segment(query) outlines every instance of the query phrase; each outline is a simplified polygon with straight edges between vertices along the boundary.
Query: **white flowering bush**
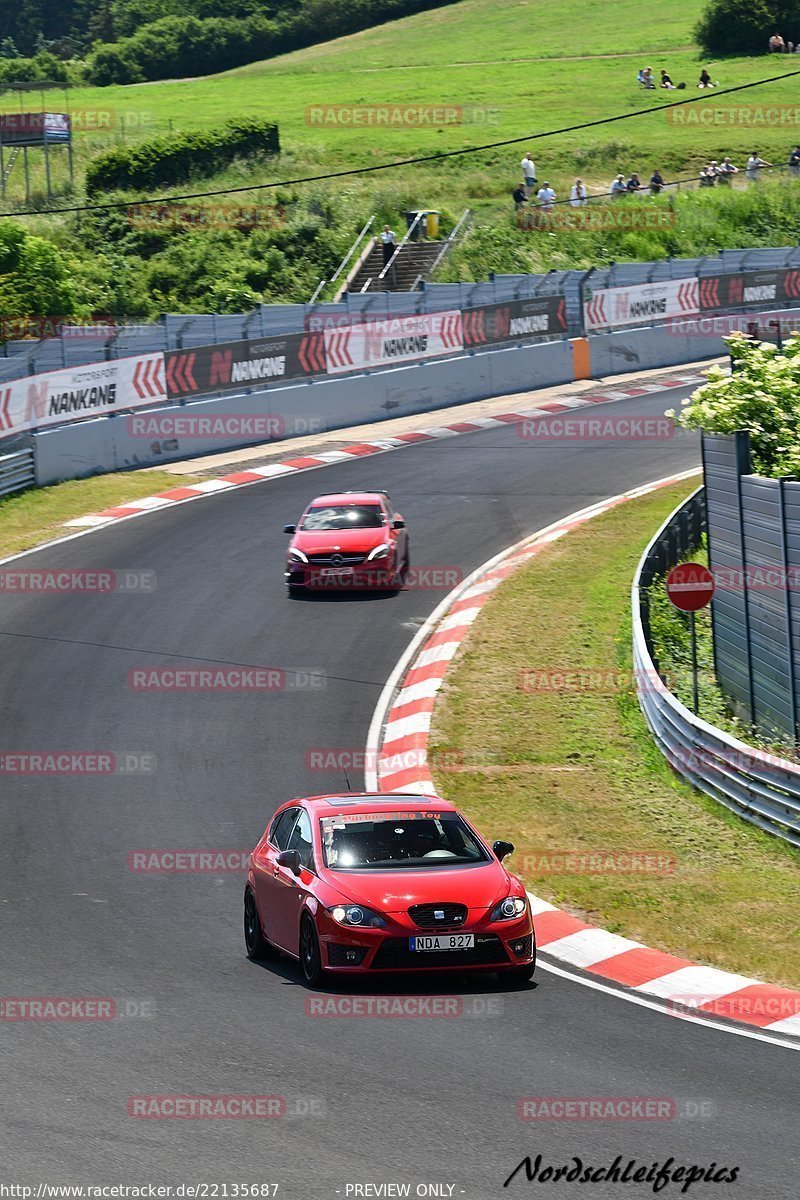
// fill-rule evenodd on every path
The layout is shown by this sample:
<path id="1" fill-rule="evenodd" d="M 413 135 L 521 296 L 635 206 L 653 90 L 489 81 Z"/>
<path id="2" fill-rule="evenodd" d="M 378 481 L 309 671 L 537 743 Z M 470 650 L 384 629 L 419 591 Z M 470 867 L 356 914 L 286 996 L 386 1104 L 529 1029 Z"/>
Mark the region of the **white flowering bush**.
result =
<path id="1" fill-rule="evenodd" d="M 739 430 L 749 431 L 752 466 L 755 473 L 774 478 L 789 475 L 800 475 L 800 335 L 792 334 L 780 352 L 774 344 L 757 342 L 740 333 L 725 339 L 732 360 L 733 370 L 730 375 L 719 367 L 711 367 L 707 374 L 708 381 L 684 401 L 679 411 L 669 410 L 667 414 L 683 427 L 701 429 L 710 434 L 731 434 Z"/>

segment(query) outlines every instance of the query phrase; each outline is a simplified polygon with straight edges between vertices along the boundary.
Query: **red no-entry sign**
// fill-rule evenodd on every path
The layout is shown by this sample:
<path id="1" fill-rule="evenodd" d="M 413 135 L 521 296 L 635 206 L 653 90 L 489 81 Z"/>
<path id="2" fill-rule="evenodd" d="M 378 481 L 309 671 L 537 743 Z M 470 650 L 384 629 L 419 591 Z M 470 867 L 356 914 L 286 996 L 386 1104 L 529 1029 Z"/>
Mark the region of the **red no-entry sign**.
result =
<path id="1" fill-rule="evenodd" d="M 695 612 L 707 605 L 714 594 L 714 581 L 712 573 L 703 565 L 695 563 L 687 563 L 674 567 L 669 573 L 666 580 L 666 589 L 669 600 L 679 609 L 686 612 Z"/>

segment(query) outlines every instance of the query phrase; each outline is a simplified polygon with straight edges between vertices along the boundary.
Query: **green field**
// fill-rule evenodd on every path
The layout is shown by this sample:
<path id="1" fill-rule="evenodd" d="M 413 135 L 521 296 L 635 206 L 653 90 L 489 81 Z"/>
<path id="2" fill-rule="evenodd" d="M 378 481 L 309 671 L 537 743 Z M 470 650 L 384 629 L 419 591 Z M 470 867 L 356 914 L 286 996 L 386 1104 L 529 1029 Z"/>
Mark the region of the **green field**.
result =
<path id="1" fill-rule="evenodd" d="M 639 65 L 667 66 L 675 80 L 687 80 L 686 96 L 695 95 L 700 65 L 707 65 L 723 87 L 745 83 L 800 66 L 795 58 L 766 57 L 702 64 L 690 33 L 702 7 L 700 0 L 678 0 L 670 6 L 619 0 L 613 4 L 568 0 L 556 6 L 536 0 L 465 0 L 460 4 L 425 13 L 226 74 L 194 80 L 70 91 L 70 109 L 102 124 L 103 130 L 77 134 L 77 165 L 115 138 L 219 123 L 233 116 L 264 116 L 279 123 L 284 152 L 270 173 L 276 179 L 375 164 L 479 143 L 538 134 L 549 129 L 661 105 L 678 96 L 663 91 L 645 92 L 634 81 Z M 657 164 L 671 176 L 729 151 L 740 159 L 751 149 L 755 130 L 746 126 L 674 124 L 661 112 L 635 120 L 532 142 L 540 172 L 563 187 L 577 169 L 600 191 L 614 169 L 649 171 Z M 523 144 L 437 165 L 412 168 L 347 183 L 358 192 L 417 186 L 422 202 L 475 206 L 508 194 L 517 177 Z M 314 125 L 306 117 L 310 106 L 377 106 L 394 104 L 465 106 L 465 122 L 440 128 Z M 725 110 L 744 105 L 793 105 L 794 80 L 763 87 L 726 102 L 708 94 L 701 103 Z M 771 161 L 785 161 L 798 129 L 785 124 L 757 129 L 758 148 Z"/>
<path id="2" fill-rule="evenodd" d="M 669 233 L 522 234 L 514 225 L 510 198 L 524 149 L 532 149 L 540 180 L 550 179 L 561 199 L 578 173 L 592 193 L 606 193 L 615 173 L 638 170 L 644 180 L 657 165 L 667 180 L 696 179 L 700 164 L 729 152 L 740 167 L 753 147 L 772 163 L 783 164 L 800 133 L 795 120 L 793 78 L 726 97 L 695 89 L 703 64 L 724 89 L 800 68 L 800 57 L 766 56 L 704 64 L 690 38 L 703 0 L 678 0 L 670 7 L 630 1 L 549 4 L 536 0 L 467 0 L 218 76 L 119 87 L 72 89 L 67 102 L 75 122 L 75 188 L 68 189 L 65 151 L 52 154 L 53 177 L 62 195 L 82 199 L 83 172 L 90 158 L 109 146 L 181 129 L 217 126 L 231 118 L 264 117 L 279 124 L 282 153 L 267 162 L 237 162 L 220 174 L 173 189 L 172 194 L 215 189 L 246 188 L 230 202 L 247 206 L 285 204 L 290 215 L 287 229 L 239 237 L 215 228 L 147 239 L 124 221 L 77 224 L 71 216 L 26 217 L 27 227 L 75 257 L 76 314 L 103 313 L 130 319 L 152 319 L 163 311 L 243 311 L 257 301 L 308 300 L 320 278 L 329 275 L 369 214 L 404 229 L 403 210 L 420 207 L 439 208 L 445 235 L 465 208 L 474 210 L 473 235 L 446 263 L 439 279 L 483 279 L 489 271 L 533 271 L 716 252 L 720 248 L 794 243 L 800 221 L 800 189 L 784 177 L 747 192 L 741 176 L 733 193 L 681 191 Z M 643 91 L 634 78 L 642 65 L 667 66 L 675 80 L 689 83 L 685 92 Z M 375 124 L 378 109 L 452 110 L 409 123 Z M 36 209 L 46 209 L 41 154 L 30 154 Z M 25 179 L 19 163 L 10 178 L 6 210 L 22 206 Z M 546 131 L 620 115 L 633 119 L 557 135 Z M 519 143 L 438 160 L 441 153 L 511 139 Z M 311 177 L 313 182 L 254 192 L 249 186 Z M 671 100 L 700 96 L 699 105 L 664 112 Z M 376 170 L 339 180 L 328 175 L 365 166 Z M 434 156 L 433 161 L 391 169 L 391 165 L 416 156 Z M 341 120 L 340 110 L 360 110 L 361 124 Z M 2 96 L 0 107 L 32 102 Z M 62 108 L 65 94 L 54 92 L 51 107 Z"/>

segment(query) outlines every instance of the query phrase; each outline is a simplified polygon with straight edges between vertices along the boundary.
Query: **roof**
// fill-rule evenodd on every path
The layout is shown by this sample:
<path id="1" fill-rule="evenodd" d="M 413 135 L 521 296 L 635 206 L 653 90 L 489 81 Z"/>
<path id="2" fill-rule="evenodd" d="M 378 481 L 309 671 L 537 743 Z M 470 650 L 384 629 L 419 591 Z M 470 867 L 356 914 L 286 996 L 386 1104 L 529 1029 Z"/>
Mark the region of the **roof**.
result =
<path id="1" fill-rule="evenodd" d="M 386 793 L 335 793 L 325 795 L 303 798 L 303 802 L 316 813 L 321 816 L 329 815 L 342 810 L 354 813 L 370 813 L 384 810 L 388 812 L 407 811 L 455 811 L 455 805 L 437 796 L 430 795 Z"/>
<path id="2" fill-rule="evenodd" d="M 310 506 L 322 503 L 343 504 L 380 504 L 382 497 L 388 497 L 388 493 L 379 491 L 349 491 L 345 492 L 329 493 L 318 495 L 310 502 Z"/>

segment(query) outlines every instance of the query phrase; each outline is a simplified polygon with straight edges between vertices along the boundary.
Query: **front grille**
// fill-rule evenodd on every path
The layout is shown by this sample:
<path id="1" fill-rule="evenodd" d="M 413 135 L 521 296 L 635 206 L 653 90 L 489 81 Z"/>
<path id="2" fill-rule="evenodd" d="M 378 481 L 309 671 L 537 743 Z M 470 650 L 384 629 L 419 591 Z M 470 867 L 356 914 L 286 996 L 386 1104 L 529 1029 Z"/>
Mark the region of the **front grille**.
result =
<path id="1" fill-rule="evenodd" d="M 360 564 L 366 561 L 366 554 L 362 553 L 328 552 L 323 553 L 311 554 L 307 556 L 310 565 L 321 566 L 348 566 Z M 335 563 L 331 560 L 334 558 L 337 560 Z"/>
<path id="2" fill-rule="evenodd" d="M 415 952 L 410 950 L 407 938 L 386 938 L 379 948 L 371 964 L 371 969 L 384 969 L 388 970 L 427 967 L 427 968 L 509 964 L 509 960 L 501 941 L 496 935 L 476 935 L 474 949 L 449 951 Z"/>
<path id="3" fill-rule="evenodd" d="M 329 943 L 327 948 L 328 952 L 328 963 L 329 967 L 360 966 L 367 953 L 367 947 L 356 947 L 343 944 Z M 348 955 L 355 955 L 355 957 L 348 957 Z"/>
<path id="4" fill-rule="evenodd" d="M 463 928 L 466 921 L 468 910 L 466 905 L 455 903 L 434 903 L 432 904 L 421 904 L 413 906 L 408 910 L 409 916 L 419 928 L 457 929 Z M 443 914 L 439 918 L 436 914 Z"/>

